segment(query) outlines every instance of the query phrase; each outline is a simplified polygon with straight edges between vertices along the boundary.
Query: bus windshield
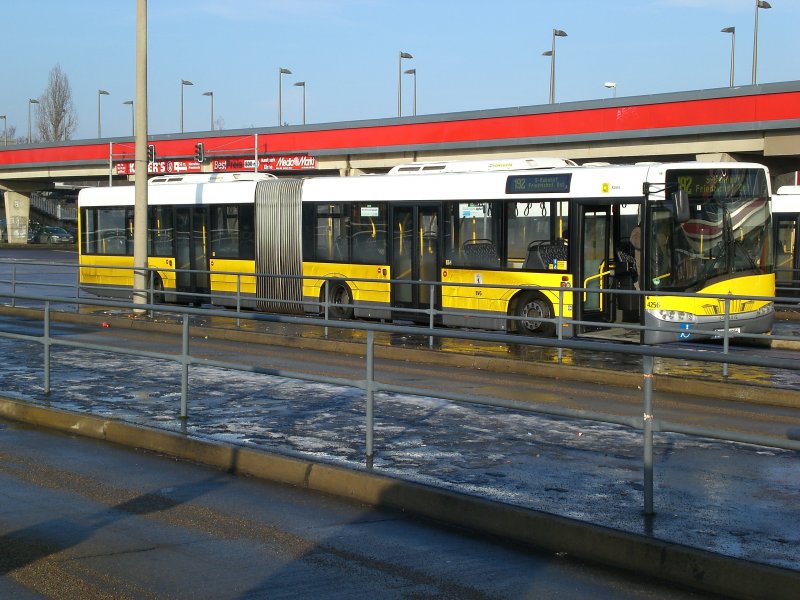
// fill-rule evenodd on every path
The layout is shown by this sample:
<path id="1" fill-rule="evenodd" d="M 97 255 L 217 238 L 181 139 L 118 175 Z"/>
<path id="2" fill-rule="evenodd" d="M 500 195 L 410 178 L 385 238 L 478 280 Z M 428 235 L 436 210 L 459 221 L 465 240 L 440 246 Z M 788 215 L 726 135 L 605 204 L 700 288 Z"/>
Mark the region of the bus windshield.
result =
<path id="1" fill-rule="evenodd" d="M 749 169 L 707 170 L 675 170 L 667 172 L 667 187 L 679 186 L 689 194 L 690 218 L 685 222 L 678 222 L 674 219 L 671 208 L 661 203 L 650 206 L 651 235 L 647 236 L 649 277 L 653 290 L 696 291 L 707 285 L 731 276 L 767 274 L 773 271 L 771 220 L 766 179 L 763 171 Z"/>

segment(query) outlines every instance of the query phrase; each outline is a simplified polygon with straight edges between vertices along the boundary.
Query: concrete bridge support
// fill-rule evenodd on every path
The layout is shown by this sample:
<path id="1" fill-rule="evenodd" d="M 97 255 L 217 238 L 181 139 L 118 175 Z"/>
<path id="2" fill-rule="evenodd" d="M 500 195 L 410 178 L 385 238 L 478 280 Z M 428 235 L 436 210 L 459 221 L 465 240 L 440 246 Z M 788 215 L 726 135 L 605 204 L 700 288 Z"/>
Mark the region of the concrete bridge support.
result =
<path id="1" fill-rule="evenodd" d="M 30 213 L 30 194 L 21 193 L 16 191 L 6 190 L 4 194 L 5 198 L 5 220 L 4 231 L 7 235 L 6 239 L 9 243 L 22 244 L 26 244 L 28 240 L 28 229 Z"/>

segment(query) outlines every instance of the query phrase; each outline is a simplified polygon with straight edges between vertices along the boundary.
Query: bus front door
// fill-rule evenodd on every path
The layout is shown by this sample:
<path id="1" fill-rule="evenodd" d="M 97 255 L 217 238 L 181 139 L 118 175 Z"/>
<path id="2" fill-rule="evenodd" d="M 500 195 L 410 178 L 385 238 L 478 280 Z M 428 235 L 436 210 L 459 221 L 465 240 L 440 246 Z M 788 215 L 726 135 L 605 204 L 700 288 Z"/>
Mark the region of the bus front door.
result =
<path id="1" fill-rule="evenodd" d="M 429 309 L 433 293 L 434 306 L 440 306 L 440 288 L 423 282 L 436 282 L 440 280 L 439 227 L 439 206 L 423 206 L 397 205 L 392 207 L 392 243 L 391 278 L 396 282 L 391 284 L 391 302 L 394 316 L 399 318 L 428 321 L 428 315 L 408 312 L 401 309 Z"/>
<path id="2" fill-rule="evenodd" d="M 611 211 L 609 206 L 582 206 L 580 216 L 580 269 L 576 284 L 586 290 L 575 295 L 578 305 L 577 318 L 581 320 L 606 322 L 610 320 L 612 303 L 609 294 L 602 293 L 609 288 L 612 274 L 610 249 L 611 223 Z"/>
<path id="3" fill-rule="evenodd" d="M 207 230 L 207 213 L 204 208 L 196 207 L 175 207 L 175 233 L 176 283 L 177 301 L 181 303 L 201 304 L 208 301 L 204 296 L 210 292 L 209 281 L 206 234 Z"/>

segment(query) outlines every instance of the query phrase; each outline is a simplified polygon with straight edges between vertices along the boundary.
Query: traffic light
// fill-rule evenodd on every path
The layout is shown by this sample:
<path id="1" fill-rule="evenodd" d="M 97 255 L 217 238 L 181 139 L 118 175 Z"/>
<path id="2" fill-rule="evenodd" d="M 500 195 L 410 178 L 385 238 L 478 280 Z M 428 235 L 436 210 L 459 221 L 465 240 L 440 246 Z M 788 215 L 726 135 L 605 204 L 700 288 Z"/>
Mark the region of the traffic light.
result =
<path id="1" fill-rule="evenodd" d="M 155 146 L 153 145 L 148 145 L 147 152 L 147 159 L 149 163 L 152 163 L 156 161 Z"/>
<path id="2" fill-rule="evenodd" d="M 195 146 L 195 160 L 201 163 L 204 161 L 204 146 L 202 142 L 198 142 Z"/>

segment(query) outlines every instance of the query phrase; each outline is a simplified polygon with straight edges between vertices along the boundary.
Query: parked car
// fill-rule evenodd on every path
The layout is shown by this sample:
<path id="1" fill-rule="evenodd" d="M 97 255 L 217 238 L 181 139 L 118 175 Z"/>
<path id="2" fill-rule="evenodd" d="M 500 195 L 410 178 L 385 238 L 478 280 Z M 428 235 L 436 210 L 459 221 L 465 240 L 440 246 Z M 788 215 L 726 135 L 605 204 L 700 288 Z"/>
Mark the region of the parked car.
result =
<path id="1" fill-rule="evenodd" d="M 36 240 L 40 243 L 48 243 L 52 244 L 59 243 L 74 243 L 75 239 L 74 235 L 68 232 L 64 229 L 60 227 L 50 226 L 44 226 L 38 233 Z"/>

